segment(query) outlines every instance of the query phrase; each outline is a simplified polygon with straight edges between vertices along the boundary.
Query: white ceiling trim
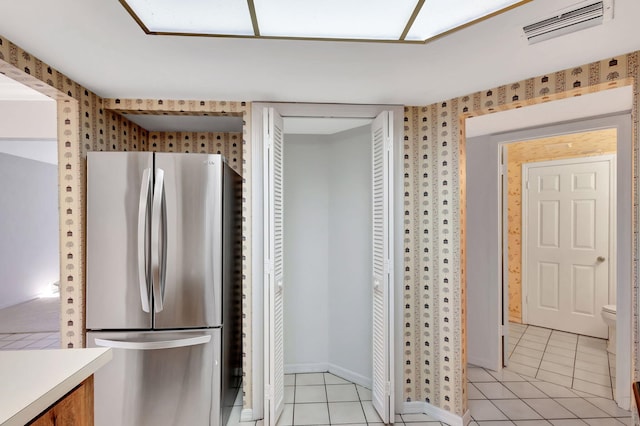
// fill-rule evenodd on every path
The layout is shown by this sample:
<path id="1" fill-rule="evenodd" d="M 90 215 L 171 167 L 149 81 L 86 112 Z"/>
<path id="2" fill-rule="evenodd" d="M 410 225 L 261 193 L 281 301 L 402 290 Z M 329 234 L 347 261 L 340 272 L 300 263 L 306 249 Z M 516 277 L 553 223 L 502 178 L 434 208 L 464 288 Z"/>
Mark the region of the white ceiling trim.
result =
<path id="1" fill-rule="evenodd" d="M 581 119 L 588 117 L 596 117 L 617 112 L 631 111 L 633 101 L 633 89 L 631 85 L 621 87 L 524 107 L 475 117 L 467 118 L 465 131 L 468 138 L 479 136 L 498 134 L 507 132 L 550 124 L 550 116 L 553 120 L 553 123 L 557 123 Z"/>

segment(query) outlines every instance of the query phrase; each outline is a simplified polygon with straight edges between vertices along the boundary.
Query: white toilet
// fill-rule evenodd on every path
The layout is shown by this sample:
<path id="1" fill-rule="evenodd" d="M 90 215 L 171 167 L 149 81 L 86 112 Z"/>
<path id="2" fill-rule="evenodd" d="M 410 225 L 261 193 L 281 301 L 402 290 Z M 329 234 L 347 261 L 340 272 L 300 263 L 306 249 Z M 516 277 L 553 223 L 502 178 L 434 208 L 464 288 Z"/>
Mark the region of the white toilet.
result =
<path id="1" fill-rule="evenodd" d="M 604 305 L 602 308 L 601 315 L 604 321 L 607 325 L 609 329 L 609 337 L 607 345 L 607 351 L 612 354 L 616 354 L 616 305 Z"/>

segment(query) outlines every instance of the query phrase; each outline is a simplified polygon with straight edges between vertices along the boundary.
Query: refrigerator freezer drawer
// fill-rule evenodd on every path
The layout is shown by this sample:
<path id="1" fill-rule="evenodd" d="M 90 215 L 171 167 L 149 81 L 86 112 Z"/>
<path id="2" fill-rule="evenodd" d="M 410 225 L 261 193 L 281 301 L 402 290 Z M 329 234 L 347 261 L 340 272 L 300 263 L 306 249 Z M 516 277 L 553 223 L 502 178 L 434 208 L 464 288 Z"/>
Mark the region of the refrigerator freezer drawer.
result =
<path id="1" fill-rule="evenodd" d="M 218 426 L 222 424 L 221 402 L 221 328 L 202 330 L 138 332 L 87 332 L 87 343 L 88 347 L 107 346 L 113 347 L 113 361 L 95 374 L 95 426 L 178 426 L 187 425 Z"/>

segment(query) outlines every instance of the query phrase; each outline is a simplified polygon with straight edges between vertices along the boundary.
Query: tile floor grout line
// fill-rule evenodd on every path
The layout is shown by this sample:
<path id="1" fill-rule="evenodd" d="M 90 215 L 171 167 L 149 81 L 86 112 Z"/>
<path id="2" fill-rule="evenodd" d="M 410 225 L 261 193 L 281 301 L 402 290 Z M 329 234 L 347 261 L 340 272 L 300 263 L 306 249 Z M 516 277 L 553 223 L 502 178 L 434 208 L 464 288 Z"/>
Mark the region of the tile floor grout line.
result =
<path id="1" fill-rule="evenodd" d="M 579 390 L 574 388 L 574 383 L 577 378 L 575 374 L 577 367 L 577 360 L 578 352 L 580 349 L 580 338 L 590 339 L 591 337 L 569 332 L 562 332 L 572 335 L 576 337 L 575 350 L 573 357 L 573 361 L 574 367 L 572 370 L 571 376 L 567 376 L 564 374 L 558 373 L 551 371 L 551 373 L 558 374 L 566 377 L 571 379 L 571 386 L 568 388 L 577 391 Z M 523 347 L 520 344 L 522 341 L 524 334 L 532 328 L 538 328 L 547 330 L 551 331 L 550 336 L 545 346 L 543 354 L 543 360 L 546 355 L 549 354 L 556 356 L 567 358 L 572 358 L 559 354 L 553 354 L 548 351 L 552 337 L 554 332 L 561 332 L 560 330 L 549 329 L 545 327 L 541 327 L 528 325 L 525 325 L 522 334 L 512 352 L 512 356 L 516 349 Z M 613 392 L 613 383 L 612 385 L 613 378 L 609 367 L 608 376 L 610 381 L 611 387 L 611 395 Z M 540 367 L 536 371 L 536 380 L 538 375 L 540 370 L 549 371 L 542 368 L 540 362 Z M 609 387 L 598 382 L 592 382 L 601 386 Z M 547 361 L 553 364 L 565 365 L 552 361 Z M 601 394 L 592 394 L 594 397 L 597 396 L 603 397 Z M 608 353 L 605 351 L 600 351 L 607 355 L 607 362 L 608 360 Z M 573 348 L 568 348 L 561 346 L 558 347 L 570 350 Z M 589 363 L 596 365 L 598 363 L 589 361 Z M 609 397 L 604 398 L 613 399 L 613 394 Z M 600 341 L 603 339 L 596 338 L 591 338 Z M 555 384 L 559 385 L 559 383 L 555 382 L 549 382 Z M 590 355 L 587 351 L 585 355 Z M 604 374 L 601 376 L 605 376 L 608 374 Z M 591 382 L 590 379 L 586 381 Z M 598 356 L 597 354 L 592 356 Z M 529 367 L 533 369 L 535 367 Z M 563 387 L 567 387 L 566 385 Z"/>
<path id="2" fill-rule="evenodd" d="M 578 351 L 578 347 L 579 337 L 576 338 L 576 343 L 574 357 L 574 364 L 572 377 L 571 382 L 571 389 L 575 388 L 574 387 L 575 376 L 576 370 L 577 357 Z"/>
<path id="3" fill-rule="evenodd" d="M 325 373 L 323 371 L 322 375 L 324 386 L 325 395 L 326 399 L 326 405 L 328 420 L 329 425 L 332 425 L 331 418 L 331 416 L 329 406 L 329 402 L 327 386 Z"/>
<path id="4" fill-rule="evenodd" d="M 544 349 L 542 351 L 542 356 L 536 372 L 536 377 L 535 377 L 536 379 L 540 371 L 542 362 L 544 358 L 545 353 L 548 346 L 549 341 L 551 337 L 552 331 L 551 332 L 547 338 L 547 340 L 545 343 Z"/>

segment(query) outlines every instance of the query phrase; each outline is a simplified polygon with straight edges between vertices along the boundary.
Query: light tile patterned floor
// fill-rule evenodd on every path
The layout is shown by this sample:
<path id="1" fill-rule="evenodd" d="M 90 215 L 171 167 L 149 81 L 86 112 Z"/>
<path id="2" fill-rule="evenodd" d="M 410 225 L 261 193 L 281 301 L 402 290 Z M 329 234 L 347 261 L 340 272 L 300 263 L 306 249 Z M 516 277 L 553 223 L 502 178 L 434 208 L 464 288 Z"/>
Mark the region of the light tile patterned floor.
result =
<path id="1" fill-rule="evenodd" d="M 514 373 L 506 369 L 499 373 L 471 366 L 468 369 L 468 386 L 469 406 L 474 425 L 482 426 L 491 424 L 527 426 L 549 425 L 564 426 L 584 425 L 599 426 L 612 426 L 631 425 L 630 412 L 620 409 L 613 400 L 592 395 L 556 384 Z"/>
<path id="2" fill-rule="evenodd" d="M 13 350 L 55 349 L 60 349 L 60 334 L 57 332 L 43 332 L 41 333 L 10 333 L 0 334 L 0 351 Z"/>
<path id="3" fill-rule="evenodd" d="M 631 425 L 630 412 L 618 408 L 614 401 L 572 390 L 562 386 L 527 377 L 505 370 L 499 373 L 472 366 L 468 367 L 468 394 L 473 426 L 515 425 L 520 426 L 587 426 L 614 426 Z M 370 391 L 329 373 L 285 375 L 285 409 L 278 425 L 381 425 L 379 418 L 371 406 Z M 407 426 L 440 426 L 445 424 L 423 414 L 405 414 L 395 416 L 395 424 Z M 238 423 L 241 406 L 235 412 L 227 426 L 262 426 L 262 421 Z"/>
<path id="4" fill-rule="evenodd" d="M 569 333 L 528 325 L 509 323 L 509 370 L 531 377 L 602 397 L 612 399 L 615 386 L 615 357 L 610 355 L 606 350 L 606 340 Z"/>
<path id="5" fill-rule="evenodd" d="M 330 373 L 309 373 L 285 375 L 285 407 L 282 415 L 278 423 L 279 426 L 300 425 L 334 425 L 349 426 L 384 425 L 372 406 L 370 390 L 343 379 Z M 395 425 L 422 426 L 442 426 L 440 422 L 424 414 L 408 414 L 404 415 L 396 415 Z M 255 425 L 260 426 L 262 421 L 255 422 L 237 423 L 238 413 L 229 420 L 228 426 L 235 425 L 244 426 Z"/>

